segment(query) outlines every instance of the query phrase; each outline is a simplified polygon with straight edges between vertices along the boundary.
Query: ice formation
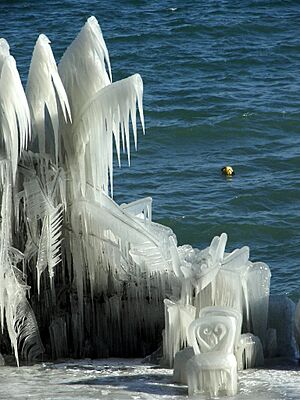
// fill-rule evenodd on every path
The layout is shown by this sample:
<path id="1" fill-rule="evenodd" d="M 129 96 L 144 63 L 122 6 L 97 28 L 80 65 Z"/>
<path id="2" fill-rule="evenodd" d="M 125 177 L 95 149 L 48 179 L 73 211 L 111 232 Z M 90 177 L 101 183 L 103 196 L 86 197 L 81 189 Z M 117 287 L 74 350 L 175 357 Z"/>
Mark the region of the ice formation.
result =
<path id="1" fill-rule="evenodd" d="M 188 245 L 178 246 L 176 237 L 171 229 L 152 221 L 152 198 L 147 198 L 120 205 L 113 200 L 113 142 L 119 163 L 121 150 L 126 151 L 130 162 L 131 141 L 137 147 L 137 113 L 143 133 L 144 129 L 142 78 L 137 74 L 113 83 L 108 51 L 96 18 L 90 17 L 57 66 L 47 36 L 40 35 L 34 48 L 25 92 L 6 39 L 0 39 L 0 120 L 1 142 L 0 167 L 0 301 L 1 351 L 9 338 L 16 359 L 34 359 L 44 352 L 53 359 L 67 356 L 80 357 L 131 356 L 145 355 L 155 348 L 160 339 L 163 326 L 163 363 L 174 368 L 174 379 L 188 385 L 190 394 L 201 390 L 209 395 L 234 394 L 237 390 L 237 368 L 252 367 L 263 363 L 262 350 L 267 355 L 283 354 L 295 356 L 297 352 L 293 331 L 294 306 L 286 299 L 272 300 L 269 313 L 270 270 L 266 264 L 249 262 L 249 247 L 244 247 L 229 254 L 225 252 L 227 237 L 225 233 L 213 238 L 208 249 L 198 250 Z M 276 320 L 279 312 L 287 316 L 284 325 Z M 299 339 L 299 306 L 296 318 L 296 334 Z M 288 325 L 287 344 L 282 336 Z"/>
<path id="2" fill-rule="evenodd" d="M 237 394 L 237 361 L 234 355 L 234 347 L 237 325 L 237 319 L 229 315 L 207 315 L 194 320 L 190 325 L 188 329 L 188 340 L 190 345 L 192 345 L 195 355 L 190 358 L 187 362 L 186 369 L 189 396 L 199 392 L 203 392 L 212 396 L 216 396 L 220 393 L 224 392 L 230 396 Z"/>
<path id="3" fill-rule="evenodd" d="M 264 357 L 286 356 L 294 359 L 299 356 L 294 334 L 294 325 L 296 337 L 299 341 L 299 304 L 295 315 L 295 304 L 285 296 L 269 296 L 270 286 L 270 270 L 266 264 L 259 262 L 252 263 L 249 259 L 249 247 L 234 250 L 231 254 L 224 253 L 227 235 L 223 234 L 219 237 L 215 237 L 207 249 L 200 251 L 187 245 L 178 247 L 178 258 L 175 273 L 182 272 L 182 285 L 179 299 L 165 300 L 165 330 L 163 336 L 163 355 L 165 363 L 174 368 L 173 378 L 176 382 L 187 384 L 190 395 L 200 392 L 207 396 L 234 395 L 238 391 L 237 378 L 237 370 L 260 367 L 264 364 Z M 195 315 L 193 322 L 180 320 L 180 310 L 184 307 L 196 312 L 190 314 L 190 318 Z M 187 344 L 182 339 L 187 331 Z"/>
<path id="4" fill-rule="evenodd" d="M 240 339 L 236 353 L 236 356 L 238 364 L 238 369 L 243 369 L 252 368 L 264 365 L 264 361 L 263 348 L 260 339 L 256 336 L 250 333 L 240 335 Z"/>
<path id="5" fill-rule="evenodd" d="M 90 17 L 64 55 L 57 67 L 47 36 L 40 34 L 34 48 L 25 92 L 22 86 L 14 58 L 10 54 L 9 46 L 5 39 L 0 39 L 0 123 L 2 135 L 0 169 L 1 174 L 0 309 L 1 339 L 9 336 L 18 364 L 19 357 L 31 359 L 44 351 L 39 332 L 40 331 L 49 356 L 56 358 L 67 356 L 83 357 L 144 355 L 150 352 L 159 340 L 163 324 L 163 298 L 171 296 L 179 297 L 180 282 L 174 271 L 177 254 L 177 240 L 172 230 L 152 221 L 152 200 L 148 198 L 119 206 L 113 200 L 113 141 L 119 161 L 121 149 L 127 152 L 130 162 L 131 131 L 137 148 L 137 112 L 144 132 L 143 102 L 143 82 L 138 74 L 113 83 L 108 52 L 96 17 Z"/>

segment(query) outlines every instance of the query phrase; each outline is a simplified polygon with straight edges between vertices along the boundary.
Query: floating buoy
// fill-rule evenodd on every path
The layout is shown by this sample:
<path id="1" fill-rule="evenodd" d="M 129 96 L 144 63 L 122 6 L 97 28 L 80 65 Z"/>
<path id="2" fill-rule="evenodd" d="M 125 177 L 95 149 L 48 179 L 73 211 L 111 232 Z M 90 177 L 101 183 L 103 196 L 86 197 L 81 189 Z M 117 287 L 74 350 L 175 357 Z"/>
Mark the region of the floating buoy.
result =
<path id="1" fill-rule="evenodd" d="M 227 176 L 228 177 L 235 175 L 233 168 L 230 166 L 226 166 L 221 169 L 223 175 Z"/>

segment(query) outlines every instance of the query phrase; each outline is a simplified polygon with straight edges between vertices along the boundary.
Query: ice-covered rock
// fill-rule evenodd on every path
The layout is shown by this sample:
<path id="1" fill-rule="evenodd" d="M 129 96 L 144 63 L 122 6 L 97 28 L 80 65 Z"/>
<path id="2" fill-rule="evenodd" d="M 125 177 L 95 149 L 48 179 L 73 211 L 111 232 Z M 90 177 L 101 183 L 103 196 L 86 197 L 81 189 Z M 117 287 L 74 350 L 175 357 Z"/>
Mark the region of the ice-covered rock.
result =
<path id="1" fill-rule="evenodd" d="M 296 306 L 295 313 L 295 336 L 298 346 L 300 346 L 300 300 L 299 300 Z"/>
<path id="2" fill-rule="evenodd" d="M 277 352 L 277 333 L 276 329 L 272 328 L 268 328 L 267 330 L 266 337 L 265 350 L 265 354 L 266 358 L 272 358 L 276 356 Z"/>
<path id="3" fill-rule="evenodd" d="M 263 348 L 260 339 L 256 336 L 250 333 L 246 333 L 241 335 L 238 347 L 236 354 L 237 361 L 239 370 L 257 367 L 264 365 L 264 361 Z"/>
<path id="4" fill-rule="evenodd" d="M 299 357 L 299 352 L 294 333 L 295 303 L 285 295 L 271 295 L 269 303 L 268 327 L 276 329 L 277 337 L 277 356 L 285 357 L 294 359 Z"/>

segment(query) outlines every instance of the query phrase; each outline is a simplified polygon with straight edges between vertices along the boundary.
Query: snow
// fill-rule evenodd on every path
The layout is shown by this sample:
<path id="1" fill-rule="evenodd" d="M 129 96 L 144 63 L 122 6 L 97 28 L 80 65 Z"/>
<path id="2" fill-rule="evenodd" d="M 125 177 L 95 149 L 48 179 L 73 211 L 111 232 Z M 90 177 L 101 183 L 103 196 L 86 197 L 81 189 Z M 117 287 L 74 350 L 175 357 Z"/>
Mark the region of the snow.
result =
<path id="1" fill-rule="evenodd" d="M 18 369 L 6 366 L 0 368 L 0 377 L 1 387 L 0 400 L 29 398 L 35 400 L 45 399 L 66 400 L 76 399 L 81 400 L 91 399 L 108 400 L 186 400 L 188 396 L 187 386 L 172 382 L 172 370 L 144 364 L 139 359 L 112 359 L 94 360 L 86 359 L 84 360 L 68 360 L 57 363 L 43 363 L 30 366 L 24 366 Z M 298 367 L 285 364 L 281 362 L 264 369 L 250 369 L 239 372 L 239 390 L 234 400 L 298 400 L 300 388 L 300 372 Z M 204 400 L 205 396 L 197 395 L 197 399 Z"/>

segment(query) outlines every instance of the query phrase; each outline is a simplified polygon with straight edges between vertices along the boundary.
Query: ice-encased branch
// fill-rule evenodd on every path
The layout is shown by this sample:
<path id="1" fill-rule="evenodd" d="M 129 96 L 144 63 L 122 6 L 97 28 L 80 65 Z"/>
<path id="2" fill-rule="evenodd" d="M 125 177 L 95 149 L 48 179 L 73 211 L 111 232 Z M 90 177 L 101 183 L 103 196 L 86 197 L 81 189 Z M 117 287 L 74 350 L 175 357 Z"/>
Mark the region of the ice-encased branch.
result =
<path id="1" fill-rule="evenodd" d="M 87 21 L 75 39 L 67 49 L 64 54 L 58 66 L 59 73 L 67 93 L 71 107 L 72 115 L 79 113 L 82 107 L 98 90 L 111 83 L 112 79 L 109 55 L 100 27 L 96 18 L 92 16 Z M 107 65 L 108 73 L 105 70 Z"/>
<path id="2" fill-rule="evenodd" d="M 64 139 L 67 143 L 66 149 L 70 149 L 68 156 L 70 165 L 74 164 L 75 174 L 73 170 L 73 175 L 77 181 L 80 176 L 80 185 L 82 193 L 85 193 L 85 186 L 88 181 L 94 188 L 99 187 L 107 193 L 109 185 L 113 193 L 113 155 L 112 142 L 114 137 L 118 158 L 120 162 L 120 148 L 122 139 L 128 154 L 128 159 L 130 162 L 130 151 L 129 122 L 131 117 L 135 145 L 137 145 L 136 110 L 136 103 L 138 106 L 141 123 L 144 131 L 144 122 L 142 101 L 143 89 L 143 83 L 139 74 L 136 74 L 107 86 L 98 91 L 81 110 L 80 114 L 75 116 L 71 132 Z M 72 163 L 72 159 L 77 161 Z"/>
<path id="3" fill-rule="evenodd" d="M 38 39 L 34 48 L 31 61 L 26 89 L 26 93 L 31 113 L 33 134 L 38 137 L 39 150 L 43 155 L 45 152 L 45 115 L 47 110 L 49 115 L 54 133 L 55 158 L 56 164 L 58 161 L 58 140 L 59 116 L 57 99 L 59 102 L 65 121 L 71 120 L 71 114 L 68 99 L 59 75 L 54 57 L 50 45 L 50 40 L 42 33 Z"/>
<path id="4" fill-rule="evenodd" d="M 4 141 L 6 154 L 12 165 L 12 175 L 14 181 L 17 168 L 18 158 L 24 148 L 26 150 L 31 133 L 30 118 L 30 114 L 28 105 L 24 90 L 20 79 L 15 60 L 11 55 L 7 55 L 8 48 L 2 43 L 4 49 L 0 58 L 0 68 L 1 66 L 1 57 L 2 59 L 2 67 L 0 71 L 0 117 L 1 135 Z"/>

